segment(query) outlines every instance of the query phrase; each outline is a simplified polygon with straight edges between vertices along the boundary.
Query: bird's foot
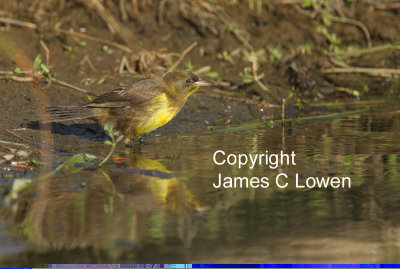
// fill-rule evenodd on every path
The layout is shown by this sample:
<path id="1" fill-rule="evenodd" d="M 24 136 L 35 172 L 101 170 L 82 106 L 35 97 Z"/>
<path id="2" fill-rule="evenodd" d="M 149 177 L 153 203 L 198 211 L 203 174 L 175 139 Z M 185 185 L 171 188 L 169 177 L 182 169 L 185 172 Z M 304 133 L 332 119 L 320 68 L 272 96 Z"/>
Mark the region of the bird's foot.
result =
<path id="1" fill-rule="evenodd" d="M 125 146 L 131 148 L 133 147 L 133 144 L 131 140 L 127 140 L 125 141 L 124 142 Z"/>
<path id="2" fill-rule="evenodd" d="M 142 137 L 140 138 L 138 138 L 139 145 L 143 145 L 147 143 L 146 142 Z"/>

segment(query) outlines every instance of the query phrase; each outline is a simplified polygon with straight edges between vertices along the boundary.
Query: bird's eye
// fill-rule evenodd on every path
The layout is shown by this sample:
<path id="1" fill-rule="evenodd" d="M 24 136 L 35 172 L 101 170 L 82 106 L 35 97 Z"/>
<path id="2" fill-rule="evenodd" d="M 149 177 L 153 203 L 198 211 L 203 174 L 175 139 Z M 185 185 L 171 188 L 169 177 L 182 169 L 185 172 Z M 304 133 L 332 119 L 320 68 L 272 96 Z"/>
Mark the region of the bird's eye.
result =
<path id="1" fill-rule="evenodd" d="M 192 80 L 188 79 L 187 78 L 186 83 L 190 83 L 191 81 Z"/>

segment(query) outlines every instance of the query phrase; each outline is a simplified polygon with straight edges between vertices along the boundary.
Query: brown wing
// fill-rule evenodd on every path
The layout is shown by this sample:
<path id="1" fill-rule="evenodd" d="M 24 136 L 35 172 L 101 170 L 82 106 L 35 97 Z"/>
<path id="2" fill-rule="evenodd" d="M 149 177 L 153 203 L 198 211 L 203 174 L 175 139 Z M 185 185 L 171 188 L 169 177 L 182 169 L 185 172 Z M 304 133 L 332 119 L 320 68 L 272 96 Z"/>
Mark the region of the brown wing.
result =
<path id="1" fill-rule="evenodd" d="M 163 92 L 164 86 L 161 80 L 157 79 L 145 79 L 136 82 L 129 86 L 119 88 L 104 94 L 100 96 L 95 99 L 90 103 L 85 107 L 112 108 L 131 106 L 136 106 L 144 103 L 151 100 L 158 95 Z"/>

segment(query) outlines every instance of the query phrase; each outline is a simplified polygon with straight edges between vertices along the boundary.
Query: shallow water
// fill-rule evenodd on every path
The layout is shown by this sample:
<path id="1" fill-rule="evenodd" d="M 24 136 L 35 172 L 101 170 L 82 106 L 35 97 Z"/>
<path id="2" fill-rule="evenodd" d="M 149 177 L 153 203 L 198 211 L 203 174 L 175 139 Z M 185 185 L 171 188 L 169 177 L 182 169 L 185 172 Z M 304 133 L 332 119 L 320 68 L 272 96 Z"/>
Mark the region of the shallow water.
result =
<path id="1" fill-rule="evenodd" d="M 0 231 L 0 265 L 18 265 L 41 266 L 48 263 L 323 263 L 400 263 L 400 136 L 400 114 L 396 112 L 387 113 L 354 115 L 332 120 L 291 123 L 283 129 L 279 126 L 239 131 L 226 129 L 191 134 L 167 135 L 147 138 L 147 144 L 128 149 L 120 145 L 113 161 L 106 164 L 102 170 L 89 168 L 72 175 L 60 175 L 32 184 L 18 196 L 7 193 L 1 208 Z M 236 165 L 215 165 L 212 155 L 222 149 L 227 154 L 263 154 L 267 149 L 269 154 L 295 152 L 294 163 L 284 164 L 275 169 L 260 163 L 250 170 L 249 165 L 240 168 Z M 224 177 L 268 177 L 269 188 L 214 188 L 220 173 Z M 296 188 L 296 176 L 300 187 L 306 184 L 307 178 L 347 177 L 351 179 L 351 187 L 346 184 L 337 188 Z M 84 152 L 104 157 L 109 147 L 99 142 L 88 142 Z M 278 181 L 282 185 L 288 183 L 287 188 L 279 188 L 274 180 L 278 174 L 285 174 L 289 179 Z M 218 154 L 217 161 L 223 161 L 223 156 Z"/>

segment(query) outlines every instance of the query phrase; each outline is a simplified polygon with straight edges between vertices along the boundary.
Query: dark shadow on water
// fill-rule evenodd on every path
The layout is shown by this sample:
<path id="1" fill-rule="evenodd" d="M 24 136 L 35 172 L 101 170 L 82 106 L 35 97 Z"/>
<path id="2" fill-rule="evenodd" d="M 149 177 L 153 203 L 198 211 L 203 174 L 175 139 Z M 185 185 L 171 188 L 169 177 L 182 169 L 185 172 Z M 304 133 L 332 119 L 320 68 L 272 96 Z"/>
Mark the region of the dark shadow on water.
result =
<path id="1" fill-rule="evenodd" d="M 108 137 L 101 126 L 96 123 L 75 123 L 69 124 L 57 123 L 51 122 L 51 132 L 55 134 L 68 135 L 73 135 L 87 139 L 98 141 L 103 141 L 108 140 Z M 39 121 L 35 121 L 28 123 L 27 127 L 31 129 L 39 130 Z"/>

